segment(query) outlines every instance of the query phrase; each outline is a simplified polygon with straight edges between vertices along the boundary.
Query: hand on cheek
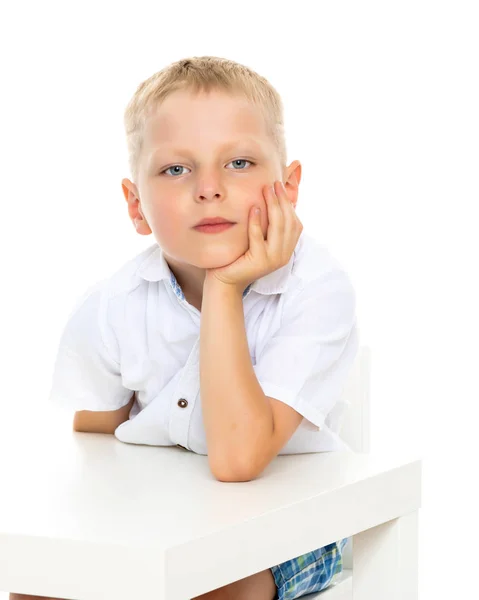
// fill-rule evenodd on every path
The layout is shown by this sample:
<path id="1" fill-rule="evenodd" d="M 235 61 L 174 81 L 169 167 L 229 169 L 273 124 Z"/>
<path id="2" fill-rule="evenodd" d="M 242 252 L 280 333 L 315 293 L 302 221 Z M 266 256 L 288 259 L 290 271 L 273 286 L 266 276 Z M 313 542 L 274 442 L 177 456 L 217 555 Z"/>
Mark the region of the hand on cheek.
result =
<path id="1" fill-rule="evenodd" d="M 264 201 L 258 202 L 250 207 L 248 218 L 248 232 L 249 246 L 246 252 L 228 265 L 219 268 L 207 269 L 204 286 L 213 285 L 226 285 L 241 293 L 252 282 L 286 265 L 290 259 L 303 229 L 303 225 L 300 221 L 281 181 L 277 181 L 274 185 L 263 188 Z M 257 205 L 261 210 L 259 215 L 254 209 Z"/>

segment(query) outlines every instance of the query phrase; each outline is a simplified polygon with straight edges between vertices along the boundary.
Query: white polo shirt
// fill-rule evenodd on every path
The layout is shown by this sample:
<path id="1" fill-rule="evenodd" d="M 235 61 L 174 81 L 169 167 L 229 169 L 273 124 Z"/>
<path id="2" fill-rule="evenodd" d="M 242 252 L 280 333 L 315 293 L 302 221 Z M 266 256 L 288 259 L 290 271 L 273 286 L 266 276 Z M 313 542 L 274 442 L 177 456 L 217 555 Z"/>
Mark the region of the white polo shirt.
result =
<path id="1" fill-rule="evenodd" d="M 202 417 L 199 368 L 199 338 L 201 313 L 187 302 L 157 242 L 129 261 L 114 274 L 91 287 L 78 302 L 69 316 L 60 341 L 53 374 L 50 401 L 76 411 L 85 410 L 96 411 L 115 410 L 127 404 L 135 391 L 136 398 L 128 419 L 115 430 L 115 437 L 122 442 L 160 446 L 180 445 L 198 454 L 207 455 L 207 441 Z M 289 264 L 252 283 L 243 293 L 245 326 L 252 366 L 264 393 L 285 403 L 303 415 L 303 422 L 278 454 L 290 454 L 342 450 L 351 450 L 338 434 L 345 406 L 341 394 L 359 348 L 355 309 L 355 293 L 347 273 L 323 246 L 303 230 Z"/>

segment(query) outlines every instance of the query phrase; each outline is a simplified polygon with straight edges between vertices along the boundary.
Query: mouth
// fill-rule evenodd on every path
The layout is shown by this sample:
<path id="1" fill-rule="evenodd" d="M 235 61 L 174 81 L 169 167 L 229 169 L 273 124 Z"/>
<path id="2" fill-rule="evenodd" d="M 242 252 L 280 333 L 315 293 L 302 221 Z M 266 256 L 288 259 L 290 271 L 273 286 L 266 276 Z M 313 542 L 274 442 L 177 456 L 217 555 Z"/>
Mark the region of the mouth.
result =
<path id="1" fill-rule="evenodd" d="M 234 226 L 237 223 L 225 222 L 224 223 L 199 225 L 194 227 L 195 230 L 204 233 L 219 233 L 227 230 Z"/>

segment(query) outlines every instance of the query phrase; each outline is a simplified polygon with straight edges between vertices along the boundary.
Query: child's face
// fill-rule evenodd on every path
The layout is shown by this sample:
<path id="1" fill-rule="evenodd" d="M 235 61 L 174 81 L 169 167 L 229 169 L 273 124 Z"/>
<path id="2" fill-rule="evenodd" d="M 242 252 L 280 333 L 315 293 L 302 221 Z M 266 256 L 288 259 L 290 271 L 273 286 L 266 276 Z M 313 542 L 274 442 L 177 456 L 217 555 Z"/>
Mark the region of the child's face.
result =
<path id="1" fill-rule="evenodd" d="M 167 98 L 147 123 L 139 169 L 137 186 L 128 180 L 123 180 L 124 192 L 129 204 L 129 214 L 139 233 L 146 235 L 152 232 L 163 250 L 170 266 L 175 265 L 200 282 L 206 268 L 214 268 L 231 263 L 248 250 L 248 215 L 253 204 L 260 205 L 263 236 L 267 231 L 268 225 L 266 205 L 263 194 L 264 185 L 285 179 L 277 152 L 267 132 L 261 112 L 242 97 L 234 97 L 217 91 L 195 95 L 187 91 L 177 91 Z M 202 218 L 220 216 L 237 224 L 220 233 L 206 234 L 193 228 Z"/>

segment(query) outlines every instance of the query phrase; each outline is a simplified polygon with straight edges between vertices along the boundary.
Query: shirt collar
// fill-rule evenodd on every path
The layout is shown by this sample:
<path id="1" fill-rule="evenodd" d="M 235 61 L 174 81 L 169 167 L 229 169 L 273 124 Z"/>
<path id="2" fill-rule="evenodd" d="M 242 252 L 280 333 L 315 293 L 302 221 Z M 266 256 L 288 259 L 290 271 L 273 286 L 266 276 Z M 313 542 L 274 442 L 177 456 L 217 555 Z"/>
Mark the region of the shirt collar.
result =
<path id="1" fill-rule="evenodd" d="M 138 269 L 137 273 L 143 279 L 150 282 L 165 281 L 165 285 L 169 284 L 175 293 L 180 299 L 184 299 L 184 294 L 174 275 L 165 259 L 162 248 L 158 244 L 154 244 L 155 248 L 141 264 Z M 296 252 L 296 248 L 288 263 L 284 266 L 262 277 L 255 281 L 246 288 L 243 293 L 243 298 L 251 291 L 266 295 L 283 293 L 288 287 L 295 259 Z"/>

